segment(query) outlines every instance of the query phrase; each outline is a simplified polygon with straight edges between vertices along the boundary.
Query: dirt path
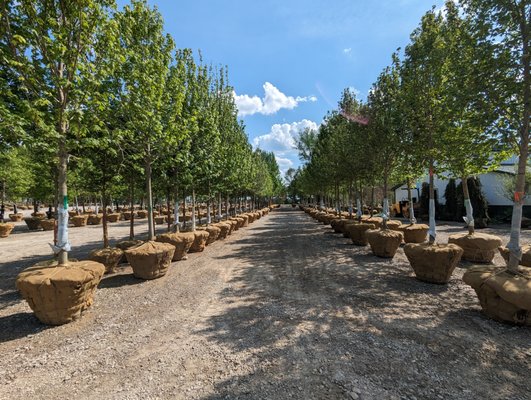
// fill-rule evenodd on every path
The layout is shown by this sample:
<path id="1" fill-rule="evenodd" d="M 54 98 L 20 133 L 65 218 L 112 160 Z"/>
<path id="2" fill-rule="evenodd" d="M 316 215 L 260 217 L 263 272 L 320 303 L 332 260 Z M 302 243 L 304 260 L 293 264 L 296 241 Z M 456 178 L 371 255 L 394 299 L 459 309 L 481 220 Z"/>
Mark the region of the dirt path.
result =
<path id="1" fill-rule="evenodd" d="M 8 283 L 12 283 L 21 264 L 0 263 L 0 399 L 170 399 L 209 399 L 228 398 L 279 399 L 288 398 L 311 399 L 528 399 L 531 392 L 531 329 L 517 328 L 490 321 L 481 315 L 474 292 L 460 281 L 463 269 L 458 269 L 448 286 L 429 285 L 415 280 L 401 249 L 393 262 L 370 256 L 368 248 L 358 248 L 299 211 L 280 210 L 206 249 L 202 254 L 191 254 L 189 260 L 175 263 L 166 277 L 153 281 L 134 280 L 128 267 L 102 281 L 93 306 L 79 322 L 49 329 L 39 324 Z M 459 227 L 441 227 L 441 237 Z"/>

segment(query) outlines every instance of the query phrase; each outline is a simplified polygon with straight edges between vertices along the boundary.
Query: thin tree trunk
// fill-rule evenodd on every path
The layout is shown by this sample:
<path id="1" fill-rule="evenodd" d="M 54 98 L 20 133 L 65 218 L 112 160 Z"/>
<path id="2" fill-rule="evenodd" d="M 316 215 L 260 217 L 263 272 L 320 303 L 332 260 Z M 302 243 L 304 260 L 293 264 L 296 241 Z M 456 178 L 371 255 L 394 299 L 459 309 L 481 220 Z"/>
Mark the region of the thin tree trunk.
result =
<path id="1" fill-rule="evenodd" d="M 132 240 L 134 239 L 134 216 L 135 212 L 134 207 L 134 184 L 133 179 L 132 177 L 130 182 L 131 186 L 131 189 L 130 194 L 131 192 L 130 203 L 130 209 L 131 213 L 130 222 L 130 228 L 129 239 Z"/>
<path id="2" fill-rule="evenodd" d="M 166 215 L 167 219 L 167 232 L 171 232 L 172 228 L 171 219 L 171 198 L 170 200 L 171 194 L 171 188 L 168 186 L 166 203 L 167 211 Z"/>
<path id="3" fill-rule="evenodd" d="M 229 213 L 230 205 L 229 198 L 229 194 L 226 194 L 226 206 L 225 204 L 226 212 L 226 220 L 230 219 L 229 218 Z"/>
<path id="4" fill-rule="evenodd" d="M 191 227 L 193 233 L 196 229 L 196 204 L 195 189 L 192 185 L 192 211 L 191 222 L 192 226 Z"/>
<path id="5" fill-rule="evenodd" d="M 383 211 L 382 209 L 383 225 L 382 227 L 384 230 L 387 229 L 387 222 L 389 218 L 389 201 L 387 196 L 388 188 L 388 179 L 386 175 L 384 178 L 383 192 L 384 190 L 383 199 Z"/>
<path id="6" fill-rule="evenodd" d="M 152 178 L 151 161 L 149 158 L 150 147 L 148 142 L 147 148 L 148 156 L 146 163 L 145 169 L 146 175 L 146 187 L 148 220 L 148 240 L 155 240 L 155 234 L 153 217 L 153 213 L 152 182 Z"/>
<path id="7" fill-rule="evenodd" d="M 68 204 L 67 181 L 67 174 L 68 154 L 66 148 L 65 138 L 67 131 L 67 124 L 65 121 L 61 121 L 59 128 L 61 138 L 59 144 L 59 149 L 58 184 L 58 188 L 60 204 L 58 212 L 58 240 L 57 244 L 58 252 L 58 265 L 68 265 L 68 252 L 70 248 L 68 232 Z"/>
<path id="8" fill-rule="evenodd" d="M 176 188 L 175 192 L 175 196 L 174 215 L 174 232 L 178 232 L 180 231 L 179 214 L 179 200 L 178 189 Z"/>
<path id="9" fill-rule="evenodd" d="M 218 194 L 218 221 L 221 221 L 222 219 L 222 196 L 220 191 Z"/>
<path id="10" fill-rule="evenodd" d="M 408 197 L 409 201 L 409 216 L 410 222 L 411 224 L 415 224 L 417 222 L 415 217 L 413 200 L 411 188 L 411 180 L 409 177 L 407 180 Z"/>
<path id="11" fill-rule="evenodd" d="M 429 177 L 429 243 L 434 245 L 436 238 L 436 232 L 435 211 L 435 207 L 434 184 L 434 166 L 433 161 L 430 162 Z"/>
<path id="12" fill-rule="evenodd" d="M 186 193 L 184 193 L 183 200 L 183 229 L 186 229 L 187 224 L 186 217 L 187 204 L 186 199 Z"/>
<path id="13" fill-rule="evenodd" d="M 463 218 L 467 225 L 469 234 L 472 235 L 474 234 L 474 225 L 473 208 L 470 199 L 469 191 L 468 186 L 468 176 L 462 176 L 462 183 L 464 203 L 466 211 L 466 216 Z"/>
<path id="14" fill-rule="evenodd" d="M 103 215 L 102 219 L 103 233 L 103 247 L 108 249 L 109 245 L 108 229 L 107 212 L 107 204 L 106 199 L 107 201 L 107 196 L 105 192 L 104 192 L 102 197 Z"/>

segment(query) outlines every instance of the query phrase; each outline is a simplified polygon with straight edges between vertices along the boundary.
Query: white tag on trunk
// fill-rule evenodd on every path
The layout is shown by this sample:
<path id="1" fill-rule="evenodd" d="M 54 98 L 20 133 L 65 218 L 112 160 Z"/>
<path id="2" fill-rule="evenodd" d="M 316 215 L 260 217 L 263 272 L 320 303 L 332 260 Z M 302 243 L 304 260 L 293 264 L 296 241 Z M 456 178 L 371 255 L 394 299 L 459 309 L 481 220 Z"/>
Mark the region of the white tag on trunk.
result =
<path id="1" fill-rule="evenodd" d="M 430 198 L 429 203 L 429 235 L 435 239 L 436 237 L 436 233 L 435 212 L 435 200 Z"/>
<path id="2" fill-rule="evenodd" d="M 62 251 L 70 251 L 71 249 L 70 243 L 68 241 L 68 220 L 69 216 L 68 214 L 68 210 L 63 208 L 63 206 L 58 206 L 58 226 L 57 241 L 57 245 L 50 245 L 55 255 Z"/>

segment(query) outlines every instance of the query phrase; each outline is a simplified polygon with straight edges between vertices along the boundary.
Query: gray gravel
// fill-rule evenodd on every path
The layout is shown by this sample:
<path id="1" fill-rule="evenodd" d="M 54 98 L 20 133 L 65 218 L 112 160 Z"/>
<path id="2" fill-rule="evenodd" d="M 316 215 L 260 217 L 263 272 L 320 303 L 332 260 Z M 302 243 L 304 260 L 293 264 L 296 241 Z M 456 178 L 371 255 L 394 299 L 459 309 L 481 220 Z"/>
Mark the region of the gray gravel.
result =
<path id="1" fill-rule="evenodd" d="M 531 399 L 531 330 L 493 322 L 482 315 L 474 291 L 461 281 L 462 272 L 472 264 L 462 263 L 447 286 L 432 285 L 416 281 L 401 248 L 393 261 L 374 258 L 368 248 L 357 247 L 301 212 L 284 207 L 224 240 L 213 244 L 200 254 L 191 254 L 188 260 L 174 263 L 166 277 L 152 281 L 134 280 L 128 266 L 104 278 L 96 294 L 95 303 L 79 321 L 59 327 L 46 327 L 40 324 L 13 288 L 17 272 L 49 254 L 50 232 L 20 233 L 0 241 L 0 399 L 274 399 Z M 75 255 L 81 258 L 102 239 L 99 226 L 71 229 Z M 110 226 L 112 240 L 126 236 L 129 228 L 124 221 Z M 448 234 L 463 230 L 459 225 L 440 225 L 439 240 L 444 241 Z M 485 230 L 507 238 L 507 227 Z M 524 240 L 530 240 L 530 234 L 524 231 Z M 494 263 L 501 264 L 502 258 L 497 256 Z"/>

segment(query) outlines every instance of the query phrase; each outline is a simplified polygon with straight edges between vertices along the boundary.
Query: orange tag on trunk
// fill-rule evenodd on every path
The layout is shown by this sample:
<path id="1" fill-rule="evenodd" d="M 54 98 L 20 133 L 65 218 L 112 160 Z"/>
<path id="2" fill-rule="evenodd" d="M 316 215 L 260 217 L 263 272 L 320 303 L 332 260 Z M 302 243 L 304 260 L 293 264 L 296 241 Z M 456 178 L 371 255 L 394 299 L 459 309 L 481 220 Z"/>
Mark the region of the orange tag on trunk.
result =
<path id="1" fill-rule="evenodd" d="M 525 192 L 515 192 L 514 195 L 514 199 L 516 203 L 522 202 L 525 196 Z"/>

